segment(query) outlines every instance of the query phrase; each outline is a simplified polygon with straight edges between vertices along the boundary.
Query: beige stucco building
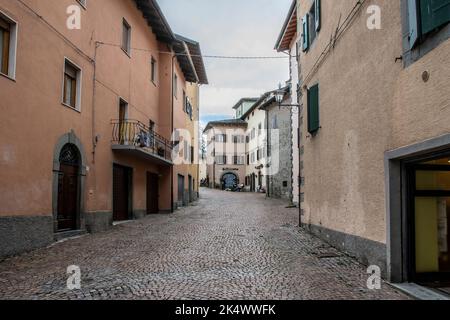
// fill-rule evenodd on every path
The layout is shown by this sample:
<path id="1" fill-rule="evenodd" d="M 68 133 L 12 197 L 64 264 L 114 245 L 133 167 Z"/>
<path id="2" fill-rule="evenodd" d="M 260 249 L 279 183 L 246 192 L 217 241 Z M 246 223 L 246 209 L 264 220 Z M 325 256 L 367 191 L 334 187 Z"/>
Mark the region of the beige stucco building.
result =
<path id="1" fill-rule="evenodd" d="M 310 230 L 369 265 L 378 265 L 392 282 L 442 280 L 449 271 L 449 238 L 448 233 L 450 210 L 448 180 L 450 144 L 449 128 L 450 112 L 450 93 L 448 84 L 450 79 L 450 1 L 439 1 L 439 8 L 434 1 L 390 1 L 359 1 L 307 0 L 298 2 L 298 15 L 302 36 L 300 55 L 300 83 L 302 88 L 301 137 L 301 199 L 302 223 Z M 377 27 L 377 13 L 381 13 L 381 24 Z"/>
<path id="2" fill-rule="evenodd" d="M 49 244 L 56 239 L 89 231 L 94 232 L 108 229 L 113 222 L 138 218 L 150 213 L 171 212 L 177 196 L 176 174 L 179 170 L 174 164 L 171 139 L 173 129 L 187 127 L 183 96 L 183 89 L 195 100 L 197 95 L 191 92 L 189 82 L 200 84 L 207 82 L 202 60 L 189 57 L 199 50 L 198 44 L 173 34 L 156 1 L 114 0 L 87 1 L 82 8 L 78 1 L 68 0 L 13 1 L 0 0 L 0 28 L 2 40 L 1 55 L 0 92 L 3 115 L 0 120 L 0 256 L 7 256 Z M 79 29 L 70 16 L 78 12 L 81 24 Z M 198 103 L 194 102 L 193 114 L 193 118 L 198 117 Z M 194 168 L 189 171 L 194 176 Z"/>
<path id="3" fill-rule="evenodd" d="M 208 123 L 204 131 L 207 138 L 207 152 L 206 161 L 207 181 L 210 188 L 220 189 L 224 190 L 233 189 L 245 182 L 246 168 L 245 160 L 246 154 L 246 145 L 245 140 L 247 125 L 245 121 L 238 119 L 229 119 L 231 120 L 213 121 Z"/>

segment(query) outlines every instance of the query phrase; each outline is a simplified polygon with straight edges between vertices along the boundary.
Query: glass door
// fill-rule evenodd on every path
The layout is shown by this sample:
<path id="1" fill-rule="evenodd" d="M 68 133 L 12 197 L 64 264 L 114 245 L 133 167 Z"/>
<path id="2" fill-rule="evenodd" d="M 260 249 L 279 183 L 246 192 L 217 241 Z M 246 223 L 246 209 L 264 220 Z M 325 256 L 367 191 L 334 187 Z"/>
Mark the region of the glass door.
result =
<path id="1" fill-rule="evenodd" d="M 413 215 L 410 220 L 412 225 L 412 237 L 411 242 L 413 249 L 411 261 L 413 265 L 412 272 L 415 281 L 428 283 L 433 282 L 446 282 L 450 280 L 450 256 L 449 252 L 450 246 L 449 228 L 450 224 L 450 163 L 448 158 L 422 163 L 414 166 L 411 179 L 413 184 L 413 197 L 411 200 L 412 211 Z"/>

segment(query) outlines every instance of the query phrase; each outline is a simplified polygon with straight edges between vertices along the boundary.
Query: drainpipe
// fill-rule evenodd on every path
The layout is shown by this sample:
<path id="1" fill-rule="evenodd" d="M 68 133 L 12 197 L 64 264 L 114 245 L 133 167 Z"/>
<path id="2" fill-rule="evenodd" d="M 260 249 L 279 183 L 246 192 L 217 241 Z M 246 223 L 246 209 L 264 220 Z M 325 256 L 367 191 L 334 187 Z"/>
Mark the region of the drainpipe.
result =
<path id="1" fill-rule="evenodd" d="M 95 48 L 93 66 L 93 85 L 92 106 L 92 115 L 91 113 L 92 121 L 92 147 L 93 145 L 92 158 L 93 164 L 95 164 L 95 159 L 96 149 L 98 141 L 96 134 L 95 118 L 96 116 L 95 109 L 96 87 L 96 72 L 97 70 L 96 63 L 98 48 L 100 47 L 101 43 L 97 41 L 95 43 Z"/>
<path id="2" fill-rule="evenodd" d="M 266 108 L 266 163 L 269 158 L 268 155 L 270 148 L 270 138 L 269 119 L 269 110 L 270 109 Z M 266 197 L 269 198 L 270 196 L 269 186 L 270 182 L 269 169 L 269 165 L 267 162 L 266 165 Z"/>
<path id="3" fill-rule="evenodd" d="M 171 136 L 173 136 L 174 130 L 174 82 L 175 68 L 174 64 L 175 62 L 176 54 L 174 53 L 172 57 L 172 61 L 171 68 L 172 66 L 171 79 Z M 174 211 L 174 190 L 173 192 L 174 185 L 174 181 L 173 183 L 174 177 L 174 165 L 172 165 L 171 168 L 171 183 L 170 181 L 171 187 L 171 213 L 175 212 Z M 172 152 L 173 154 L 173 149 Z"/>
<path id="4" fill-rule="evenodd" d="M 216 155 L 216 144 L 215 137 L 216 137 L 215 133 L 215 129 L 213 127 L 213 152 L 214 150 L 213 157 L 213 185 L 212 189 L 216 189 L 215 186 L 215 177 L 216 163 L 215 159 Z"/>

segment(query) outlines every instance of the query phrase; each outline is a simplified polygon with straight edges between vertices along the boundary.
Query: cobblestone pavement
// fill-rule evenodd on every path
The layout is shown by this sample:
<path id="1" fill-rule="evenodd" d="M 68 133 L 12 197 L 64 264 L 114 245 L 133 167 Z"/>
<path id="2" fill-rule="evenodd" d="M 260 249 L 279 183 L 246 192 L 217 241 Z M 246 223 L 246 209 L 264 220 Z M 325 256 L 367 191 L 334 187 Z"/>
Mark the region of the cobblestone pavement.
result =
<path id="1" fill-rule="evenodd" d="M 149 216 L 141 220 L 116 226 L 108 232 L 86 236 L 55 244 L 49 247 L 0 262 L 0 299 L 244 299 L 406 299 L 408 298 L 383 282 L 382 290 L 368 290 L 366 286 L 367 276 L 365 268 L 296 227 L 298 216 L 298 209 L 287 209 L 282 201 L 264 199 L 264 195 L 240 193 L 227 193 L 204 189 L 202 193 L 201 200 L 193 206 L 178 211 L 174 214 Z M 67 274 L 66 270 L 69 265 L 80 266 L 82 274 L 82 289 L 73 291 L 66 289 Z"/>

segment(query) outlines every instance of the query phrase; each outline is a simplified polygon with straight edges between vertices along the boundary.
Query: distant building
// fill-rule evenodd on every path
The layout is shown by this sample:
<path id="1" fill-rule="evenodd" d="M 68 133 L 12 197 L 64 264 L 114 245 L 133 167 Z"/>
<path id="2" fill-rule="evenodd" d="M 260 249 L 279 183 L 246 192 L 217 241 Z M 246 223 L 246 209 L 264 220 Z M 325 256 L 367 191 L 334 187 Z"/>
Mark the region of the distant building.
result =
<path id="1" fill-rule="evenodd" d="M 259 99 L 256 99 L 251 106 L 240 118 L 247 123 L 246 146 L 246 175 L 245 184 L 248 190 L 252 192 L 265 192 L 266 188 L 265 170 L 266 154 L 266 113 L 262 110 L 258 109 L 258 103 Z"/>
<path id="2" fill-rule="evenodd" d="M 239 119 L 226 120 L 210 122 L 205 128 L 204 133 L 207 137 L 208 150 L 207 157 L 207 179 L 210 187 L 223 190 L 232 189 L 245 182 L 245 138 L 247 126 L 246 122 Z"/>
<path id="3" fill-rule="evenodd" d="M 235 119 L 241 119 L 247 112 L 254 104 L 258 99 L 259 98 L 243 98 L 239 100 L 233 108 L 234 111 L 235 109 Z"/>

